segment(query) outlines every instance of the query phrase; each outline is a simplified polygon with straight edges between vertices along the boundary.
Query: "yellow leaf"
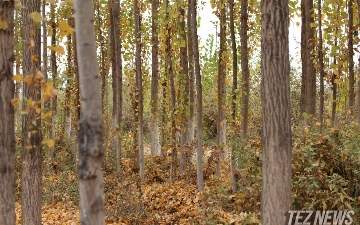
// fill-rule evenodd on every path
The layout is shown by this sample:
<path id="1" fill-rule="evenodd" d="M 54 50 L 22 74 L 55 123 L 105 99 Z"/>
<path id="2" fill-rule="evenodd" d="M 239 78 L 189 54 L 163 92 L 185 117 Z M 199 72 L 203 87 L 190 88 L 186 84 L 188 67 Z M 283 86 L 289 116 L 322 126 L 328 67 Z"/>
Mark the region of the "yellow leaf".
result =
<path id="1" fill-rule="evenodd" d="M 60 55 L 66 54 L 65 53 L 65 51 L 63 47 L 61 46 L 49 46 L 48 48 L 53 51 Z"/>
<path id="2" fill-rule="evenodd" d="M 13 107 L 17 107 L 19 105 L 20 101 L 20 99 L 19 98 L 15 98 L 11 100 L 11 105 L 12 103 Z"/>
<path id="3" fill-rule="evenodd" d="M 56 0 L 47 0 L 45 1 L 53 4 L 57 3 L 56 2 Z"/>
<path id="4" fill-rule="evenodd" d="M 58 27 L 60 30 L 59 35 L 64 36 L 66 36 L 72 34 L 73 30 L 68 24 L 67 22 L 63 20 L 63 21 L 60 22 L 58 26 Z"/>
<path id="5" fill-rule="evenodd" d="M 23 80 L 27 85 L 31 85 L 32 83 L 32 77 L 30 76 L 28 76 L 23 79 Z"/>
<path id="6" fill-rule="evenodd" d="M 42 121 L 43 120 L 47 118 L 50 118 L 52 116 L 52 112 L 50 111 L 45 113 L 41 116 Z"/>
<path id="7" fill-rule="evenodd" d="M 46 139 L 42 141 L 42 144 L 44 144 L 51 148 L 52 147 L 54 147 L 54 140 L 50 139 Z"/>
<path id="8" fill-rule="evenodd" d="M 51 181 L 55 180 L 54 179 L 54 176 L 50 176 L 49 179 Z"/>
<path id="9" fill-rule="evenodd" d="M 316 24 L 315 23 L 311 23 L 310 26 L 311 28 L 315 28 L 316 26 Z"/>
<path id="10" fill-rule="evenodd" d="M 37 62 L 39 61 L 39 57 L 37 55 L 33 55 L 32 56 L 31 55 L 32 61 Z"/>
<path id="11" fill-rule="evenodd" d="M 299 27 L 300 26 L 300 22 L 296 22 L 296 26 Z"/>
<path id="12" fill-rule="evenodd" d="M 37 114 L 40 114 L 41 112 L 41 108 L 36 107 L 35 111 L 36 111 Z"/>
<path id="13" fill-rule="evenodd" d="M 322 124 L 320 122 L 316 122 L 315 124 L 316 126 L 320 126 Z"/>
<path id="14" fill-rule="evenodd" d="M 38 22 L 38 23 L 42 21 L 42 17 L 40 13 L 38 12 L 31 12 L 33 13 L 29 14 L 29 17 L 35 21 L 33 22 Z"/>
<path id="15" fill-rule="evenodd" d="M 13 76 L 12 79 L 12 80 L 17 82 L 18 84 L 22 79 L 21 75 L 17 74 Z"/>
<path id="16" fill-rule="evenodd" d="M 259 68 L 260 66 L 260 64 L 258 63 L 256 63 L 256 67 Z"/>

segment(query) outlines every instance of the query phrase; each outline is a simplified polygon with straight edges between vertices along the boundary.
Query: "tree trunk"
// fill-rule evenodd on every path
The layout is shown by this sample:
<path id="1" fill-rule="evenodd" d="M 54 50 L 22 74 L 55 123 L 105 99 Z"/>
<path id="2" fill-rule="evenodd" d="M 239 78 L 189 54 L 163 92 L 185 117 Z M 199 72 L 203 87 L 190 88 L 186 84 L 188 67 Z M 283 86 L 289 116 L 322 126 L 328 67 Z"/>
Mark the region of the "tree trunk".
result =
<path id="1" fill-rule="evenodd" d="M 172 56 L 171 37 L 171 33 L 172 33 L 170 25 L 167 26 L 166 48 L 166 55 L 165 70 L 167 75 L 168 73 L 170 82 L 171 105 L 171 110 L 172 114 L 171 119 L 171 144 L 172 148 L 171 155 L 172 161 L 171 159 L 170 176 L 170 183 L 173 183 L 174 179 L 174 175 L 176 159 L 176 132 L 175 119 L 176 101 L 175 90 L 174 75 L 172 61 Z M 169 9 L 169 0 L 166 0 L 166 20 L 169 25 L 171 18 L 170 20 Z"/>
<path id="2" fill-rule="evenodd" d="M 190 3 L 189 7 L 191 8 L 190 17 L 190 30 L 192 39 L 192 47 L 194 55 L 194 61 L 195 71 L 194 69 L 196 79 L 197 101 L 197 181 L 198 189 L 201 193 L 204 189 L 203 173 L 202 160 L 203 153 L 202 144 L 202 88 L 199 57 L 198 37 L 197 32 L 197 14 L 196 10 L 197 0 L 190 0 L 191 5 Z"/>
<path id="3" fill-rule="evenodd" d="M 247 32 L 248 26 L 247 22 L 248 18 L 248 13 L 247 9 L 248 5 L 248 0 L 241 0 L 241 26 L 240 30 L 241 48 L 241 59 L 242 79 L 242 83 L 241 114 L 242 118 L 241 127 L 241 140 L 244 147 L 247 142 L 248 120 L 249 102 L 250 90 L 249 92 L 250 73 L 248 63 L 248 47 L 247 43 L 248 37 Z"/>
<path id="4" fill-rule="evenodd" d="M 134 14 L 135 28 L 136 50 L 136 81 L 138 92 L 138 127 L 139 155 L 139 159 L 140 177 L 142 181 L 144 178 L 144 154 L 143 131 L 143 89 L 142 84 L 141 57 L 141 41 L 140 18 L 140 10 L 138 4 L 138 0 L 134 0 Z"/>
<path id="5" fill-rule="evenodd" d="M 33 80 L 32 84 L 26 83 L 24 85 L 23 92 L 24 98 L 23 105 L 23 109 L 29 112 L 28 114 L 23 116 L 23 122 L 22 126 L 23 130 L 22 135 L 23 139 L 23 153 L 21 186 L 22 216 L 22 225 L 41 225 L 42 184 L 41 180 L 42 176 L 42 163 L 43 159 L 42 152 L 42 136 L 40 128 L 41 122 L 35 108 L 40 108 L 41 106 L 38 102 L 41 97 L 41 89 L 39 80 Z M 22 62 L 24 76 L 41 77 L 40 71 L 41 41 L 41 34 L 40 29 L 36 29 L 33 24 L 35 23 L 28 15 L 34 12 L 40 12 L 41 4 L 40 0 L 27 1 L 23 0 L 21 4 L 25 7 L 22 10 L 23 27 L 22 34 L 23 40 L 27 43 L 34 43 L 34 45 L 30 44 L 31 48 L 27 48 L 25 43 L 23 46 L 23 64 Z M 31 104 L 26 103 L 31 99 L 36 104 L 32 107 L 27 107 Z"/>
<path id="6" fill-rule="evenodd" d="M 182 96 L 182 111 L 181 130 L 180 153 L 180 173 L 184 172 L 188 165 L 190 161 L 189 154 L 185 154 L 184 149 L 184 145 L 188 142 L 189 136 L 189 119 L 188 115 L 189 105 L 189 88 L 188 65 L 187 46 L 186 44 L 182 47 L 180 47 L 180 64 L 182 68 L 181 73 L 181 82 L 182 90 L 181 88 Z M 181 0 L 183 1 L 179 1 L 180 5 L 179 4 L 178 10 L 180 14 L 178 20 L 180 31 L 181 41 L 187 43 L 186 33 L 185 28 L 185 1 Z"/>
<path id="7" fill-rule="evenodd" d="M 319 38 L 318 36 L 319 42 L 319 64 L 320 84 L 320 94 L 319 92 L 320 98 L 319 116 L 320 126 L 320 132 L 322 132 L 323 125 L 324 119 L 323 120 L 324 108 L 324 69 L 323 52 L 323 48 L 322 29 L 322 15 L 321 0 L 318 0 L 318 20 L 319 28 L 318 26 L 319 32 Z"/>
<path id="8" fill-rule="evenodd" d="M 352 113 L 353 113 L 354 108 L 355 104 L 355 92 L 354 88 L 355 84 L 354 71 L 354 64 L 353 57 L 354 53 L 353 46 L 353 28 L 354 30 L 353 23 L 353 0 L 349 0 L 348 3 L 348 13 L 349 17 L 348 22 L 348 60 L 349 80 L 349 106 Z"/>
<path id="9" fill-rule="evenodd" d="M 220 175 L 220 159 L 227 155 L 225 151 L 226 151 L 225 144 L 226 146 L 226 117 L 225 113 L 226 101 L 226 85 L 225 81 L 226 75 L 226 45 L 226 7 L 223 7 L 220 11 L 220 45 L 218 65 L 218 106 L 217 135 L 217 146 L 218 150 L 216 172 L 219 177 Z M 223 0 L 221 4 L 226 4 Z"/>
<path id="10" fill-rule="evenodd" d="M 158 113 L 158 102 L 159 88 L 158 84 L 159 76 L 159 43 L 157 31 L 159 29 L 158 22 L 157 23 L 159 17 L 158 14 L 159 0 L 152 0 L 152 68 L 151 91 L 151 155 L 157 155 L 160 153 L 159 148 L 159 136 Z"/>
<path id="11" fill-rule="evenodd" d="M 337 100 L 337 84 L 336 79 L 338 79 L 338 76 L 337 76 L 335 71 L 333 71 L 331 82 L 332 86 L 332 108 L 331 123 L 331 127 L 334 127 L 335 125 L 336 116 Z M 336 28 L 335 31 L 334 38 L 335 36 L 334 46 L 337 47 L 338 40 L 336 34 L 337 36 L 338 28 Z M 333 64 L 336 65 L 337 65 L 336 56 L 334 56 L 333 59 Z M 333 70 L 335 70 L 334 68 Z"/>
<path id="12" fill-rule="evenodd" d="M 360 124 L 360 80 L 358 80 L 357 87 L 358 108 L 358 121 Z M 360 0 L 357 0 L 358 10 L 358 17 L 360 20 Z M 359 66 L 360 64 L 360 56 L 358 59 L 359 62 Z M 359 67 L 359 75 L 360 73 L 360 66 Z"/>
<path id="13" fill-rule="evenodd" d="M 101 95 L 99 71 L 97 66 L 96 45 L 94 22 L 94 11 L 92 2 L 84 0 L 75 0 L 75 23 L 76 27 L 77 51 L 78 55 L 80 83 L 82 84 L 81 93 L 81 118 L 79 122 L 79 151 L 80 155 L 79 166 L 80 192 L 81 223 L 85 225 L 98 225 L 105 224 L 104 201 L 103 178 L 101 169 L 101 165 L 103 156 L 103 128 Z"/>
<path id="14" fill-rule="evenodd" d="M 117 171 L 120 172 L 121 160 L 121 144 L 120 135 L 122 131 L 121 125 L 122 123 L 122 73 L 121 52 L 120 29 L 120 5 L 119 0 L 109 0 L 110 12 L 110 24 L 111 50 L 112 76 L 113 102 L 113 126 L 116 131 L 115 141 L 116 155 L 116 161 Z"/>
<path id="15" fill-rule="evenodd" d="M 189 106 L 189 141 L 193 141 L 195 138 L 195 88 L 194 65 L 194 53 L 192 35 L 190 31 L 190 27 L 192 22 L 191 19 L 191 0 L 188 0 L 188 10 L 187 21 L 189 29 L 188 36 L 188 51 L 189 71 L 188 69 L 189 77 L 189 101 L 190 99 Z"/>
<path id="16" fill-rule="evenodd" d="M 233 63 L 232 67 L 233 69 L 233 82 L 231 96 L 232 96 L 231 100 L 232 114 L 232 123 L 233 137 L 235 137 L 236 125 L 236 114 L 237 84 L 238 75 L 237 77 L 238 69 L 237 54 L 237 50 L 234 23 L 234 0 L 229 0 L 229 5 L 230 27 L 230 31 L 232 47 L 232 51 Z M 235 192 L 237 191 L 237 180 L 235 176 L 236 168 L 236 162 L 235 149 L 233 144 L 232 148 L 231 157 L 231 171 L 232 187 L 232 191 Z"/>
<path id="17" fill-rule="evenodd" d="M 316 110 L 316 78 L 315 67 L 312 61 L 313 55 L 312 50 L 313 52 L 315 46 L 314 41 L 315 28 L 310 25 L 314 23 L 314 17 L 312 17 L 313 9 L 313 0 L 302 0 L 301 3 L 302 20 L 301 43 L 302 74 L 301 100 L 300 111 L 301 113 L 305 113 L 310 115 L 315 116 Z"/>
<path id="18" fill-rule="evenodd" d="M 50 122 L 51 126 L 50 137 L 50 139 L 55 140 L 56 121 L 57 109 L 57 96 L 55 96 L 55 97 L 51 99 L 51 108 L 52 114 Z M 57 88 L 57 65 L 56 52 L 51 50 L 50 55 L 50 61 L 51 71 L 53 83 L 54 88 Z M 51 38 L 51 46 L 55 46 L 56 44 L 56 32 L 55 11 L 55 4 L 51 4 L 50 8 L 51 20 L 52 33 Z M 50 162 L 53 163 L 54 153 L 54 147 L 50 148 Z"/>
<path id="19" fill-rule="evenodd" d="M 0 29 L 0 114 L 1 116 L 0 125 L 0 188 L 1 192 L 0 197 L 0 224 L 5 225 L 14 225 L 16 221 L 15 210 L 15 147 L 14 106 L 10 103 L 14 97 L 15 87 L 14 82 L 12 79 L 13 75 L 14 59 L 14 1 L 8 1 L 0 0 L 0 18 L 9 26 L 5 29 Z"/>
<path id="20" fill-rule="evenodd" d="M 289 41 L 288 33 L 289 21 L 289 10 L 288 1 L 264 0 L 261 3 L 262 14 L 261 23 L 261 57 L 262 89 L 261 93 L 262 107 L 262 142 L 263 150 L 262 185 L 261 208 L 261 221 L 263 225 L 285 224 L 286 216 L 284 216 L 287 211 L 291 209 L 291 165 L 292 143 L 290 112 L 290 82 Z"/>

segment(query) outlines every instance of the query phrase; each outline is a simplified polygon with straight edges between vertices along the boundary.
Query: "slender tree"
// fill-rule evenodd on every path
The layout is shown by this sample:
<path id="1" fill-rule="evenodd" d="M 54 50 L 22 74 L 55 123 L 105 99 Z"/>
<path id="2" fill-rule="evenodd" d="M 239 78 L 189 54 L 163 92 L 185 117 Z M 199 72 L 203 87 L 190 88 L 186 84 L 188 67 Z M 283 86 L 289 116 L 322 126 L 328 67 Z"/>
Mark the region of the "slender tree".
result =
<path id="1" fill-rule="evenodd" d="M 189 29 L 188 36 L 188 57 L 189 71 L 188 69 L 189 77 L 189 105 L 190 103 L 189 110 L 189 141 L 193 141 L 195 137 L 195 88 L 195 84 L 194 55 L 192 35 L 190 31 L 191 23 L 192 23 L 191 18 L 191 0 L 188 0 L 187 25 L 188 24 Z"/>
<path id="2" fill-rule="evenodd" d="M 355 106 L 355 92 L 354 85 L 355 87 L 354 68 L 354 62 L 353 57 L 354 53 L 353 46 L 353 20 L 353 0 L 349 0 L 348 3 L 348 17 L 349 15 L 348 22 L 348 60 L 349 80 L 349 106 L 351 110 L 352 113 Z"/>
<path id="3" fill-rule="evenodd" d="M 152 0 L 152 68 L 151 91 L 151 151 L 152 155 L 156 155 L 160 153 L 159 150 L 159 137 L 158 114 L 158 104 L 159 86 L 158 82 L 159 78 L 159 46 L 158 31 L 159 27 L 158 22 L 159 15 L 158 17 L 159 0 Z"/>
<path id="4" fill-rule="evenodd" d="M 0 113 L 1 117 L 0 124 L 0 187 L 1 191 L 0 198 L 0 224 L 5 225 L 14 225 L 16 221 L 15 210 L 15 141 L 14 118 L 14 108 L 11 103 L 12 99 L 14 98 L 15 86 L 12 80 L 14 63 L 14 13 L 14 0 L 10 1 L 0 0 L 0 16 L 3 25 L 0 29 Z"/>
<path id="5" fill-rule="evenodd" d="M 248 130 L 248 119 L 249 105 L 250 89 L 249 91 L 250 74 L 248 62 L 248 46 L 247 42 L 248 40 L 248 36 L 247 32 L 248 28 L 248 0 L 241 0 L 241 26 L 240 30 L 241 48 L 241 63 L 242 77 L 242 81 L 241 114 L 242 119 L 241 126 L 241 139 L 244 146 L 246 145 L 247 134 Z"/>
<path id="6" fill-rule="evenodd" d="M 40 12 L 41 7 L 41 0 L 22 0 L 22 18 L 23 22 L 22 31 L 22 37 L 25 42 L 23 46 L 23 61 L 22 65 L 24 76 L 31 78 L 31 82 L 24 82 L 23 93 L 23 109 L 29 113 L 24 114 L 22 124 L 23 150 L 21 185 L 22 225 L 41 225 L 42 185 L 42 168 L 43 158 L 41 141 L 42 143 L 41 122 L 36 109 L 42 106 L 38 103 L 41 97 L 41 91 L 40 82 L 44 76 L 40 73 L 41 43 L 41 31 L 37 27 L 41 24 L 36 24 L 28 14 Z"/>
<path id="7" fill-rule="evenodd" d="M 192 43 L 192 47 L 194 55 L 194 63 L 195 71 L 194 69 L 196 79 L 197 101 L 197 159 L 197 183 L 199 192 L 204 190 L 202 159 L 203 152 L 202 145 L 202 131 L 203 127 L 202 118 L 202 90 L 201 75 L 199 57 L 198 37 L 197 32 L 197 9 L 196 11 L 197 1 L 195 0 L 190 0 L 190 3 L 189 7 L 191 8 L 190 13 L 190 30 Z"/>
<path id="8" fill-rule="evenodd" d="M 357 87 L 357 93 L 358 99 L 357 97 L 358 103 L 358 121 L 360 124 L 360 80 L 358 80 Z M 358 18 L 360 21 L 360 0 L 357 0 L 358 10 Z M 359 66 L 360 64 L 360 57 L 358 58 L 359 62 Z M 360 65 L 359 67 L 359 74 L 360 72 Z"/>
<path id="9" fill-rule="evenodd" d="M 291 209 L 291 164 L 292 142 L 290 111 L 290 74 L 289 51 L 289 2 L 286 0 L 282 1 L 274 0 L 261 0 L 261 7 L 262 14 L 261 21 L 261 69 L 262 79 L 261 90 L 262 112 L 262 137 L 263 155 L 261 207 L 261 221 L 263 225 L 285 224 L 285 213 Z"/>
<path id="10" fill-rule="evenodd" d="M 237 58 L 237 48 L 235 35 L 234 18 L 234 0 L 229 0 L 229 6 L 230 28 L 230 32 L 232 47 L 232 59 L 233 57 L 232 65 L 233 79 L 231 95 L 232 96 L 231 100 L 232 114 L 231 113 L 232 119 L 232 129 L 234 133 L 233 135 L 235 135 L 236 125 L 236 101 L 237 97 L 236 92 L 237 94 L 238 65 Z M 235 192 L 237 191 L 237 183 L 235 175 L 236 166 L 235 155 L 235 149 L 236 148 L 232 147 L 231 158 L 231 171 L 232 187 L 232 191 Z"/>
<path id="11" fill-rule="evenodd" d="M 322 13 L 321 0 L 318 0 L 318 22 L 319 26 L 318 28 L 319 32 L 318 36 L 319 44 L 318 42 L 319 48 L 319 64 L 320 84 L 320 94 L 319 92 L 320 97 L 319 116 L 319 120 L 321 124 L 320 127 L 320 131 L 322 131 L 323 126 L 324 102 L 324 70 L 323 51 L 323 47 L 322 28 Z"/>
<path id="12" fill-rule="evenodd" d="M 82 84 L 81 93 L 81 118 L 79 122 L 79 152 L 80 158 L 79 163 L 80 197 L 81 223 L 85 225 L 100 225 L 105 224 L 104 201 L 103 178 L 101 168 L 101 164 L 103 156 L 103 151 L 102 147 L 103 141 L 103 130 L 102 109 L 99 71 L 97 66 L 96 45 L 94 22 L 94 10 L 92 1 L 80 0 L 75 0 L 75 20 L 78 58 L 79 62 L 79 67 L 80 83 Z"/>
<path id="13" fill-rule="evenodd" d="M 315 28 L 311 25 L 314 24 L 313 9 L 313 0 L 302 0 L 301 3 L 302 27 L 301 28 L 301 49 L 302 71 L 302 82 L 301 91 L 300 108 L 300 112 L 303 113 L 310 114 L 314 116 L 316 111 L 316 78 L 315 67 L 313 61 L 314 56 L 313 55 L 314 45 L 315 47 L 314 40 Z"/>
<path id="14" fill-rule="evenodd" d="M 180 155 L 180 172 L 183 172 L 186 167 L 187 167 L 190 160 L 188 157 L 188 154 L 185 154 L 184 149 L 184 145 L 188 142 L 189 138 L 189 118 L 187 113 L 189 109 L 189 85 L 188 68 L 188 64 L 187 45 L 186 44 L 180 47 L 180 59 L 181 71 L 182 101 L 181 132 Z M 178 20 L 180 32 L 181 41 L 187 44 L 187 37 L 185 27 L 185 1 L 181 0 L 183 1 L 179 1 L 178 12 L 179 10 L 179 15 Z"/>
<path id="15" fill-rule="evenodd" d="M 217 175 L 220 175 L 220 159 L 226 155 L 225 149 L 226 141 L 226 116 L 225 112 L 226 102 L 225 104 L 226 96 L 226 85 L 225 81 L 226 75 L 226 10 L 225 3 L 223 0 L 221 1 L 220 18 L 220 44 L 218 66 L 218 108 L 217 131 L 217 145 L 218 149 L 217 160 L 217 165 L 216 169 Z"/>
<path id="16" fill-rule="evenodd" d="M 142 82 L 141 59 L 141 41 L 140 18 L 140 9 L 138 4 L 138 0 L 134 0 L 134 14 L 135 28 L 136 50 L 135 57 L 136 57 L 135 61 L 136 67 L 135 71 L 136 75 L 136 82 L 138 94 L 137 93 L 138 99 L 137 98 L 138 106 L 138 131 L 139 151 L 139 159 L 140 177 L 142 181 L 144 178 L 144 154 L 143 131 L 143 86 Z"/>
<path id="17" fill-rule="evenodd" d="M 122 120 L 122 66 L 120 34 L 120 5 L 119 0 L 109 0 L 110 12 L 110 39 L 111 51 L 112 77 L 113 101 L 113 123 L 114 129 L 117 129 L 116 139 L 115 149 L 116 147 L 116 159 L 117 171 L 120 172 L 121 148 L 121 142 L 119 134 L 122 130 L 121 128 Z"/>
<path id="18" fill-rule="evenodd" d="M 331 122 L 331 126 L 334 127 L 335 125 L 336 116 L 337 100 L 337 85 L 338 87 L 336 80 L 339 78 L 335 71 L 333 71 L 332 78 L 331 77 L 332 93 L 332 105 Z M 337 47 L 338 45 L 338 40 L 337 36 L 338 30 L 338 26 L 336 29 L 335 27 L 334 40 L 334 46 Z M 333 64 L 337 66 L 337 62 L 336 57 L 334 54 L 333 60 Z M 338 8 L 339 10 L 339 7 Z"/>

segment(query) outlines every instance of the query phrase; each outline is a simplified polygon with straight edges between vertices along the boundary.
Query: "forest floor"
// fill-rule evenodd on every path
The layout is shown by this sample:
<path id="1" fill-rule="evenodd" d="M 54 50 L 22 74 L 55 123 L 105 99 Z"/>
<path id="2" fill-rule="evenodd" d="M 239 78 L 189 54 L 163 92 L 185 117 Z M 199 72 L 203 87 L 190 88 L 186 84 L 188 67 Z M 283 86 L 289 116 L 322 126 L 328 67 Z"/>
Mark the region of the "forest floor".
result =
<path id="1" fill-rule="evenodd" d="M 169 177 L 170 159 L 158 156 L 153 157 L 148 155 L 146 162 L 146 176 L 145 181 L 141 183 L 132 163 L 128 158 L 122 161 L 123 173 L 114 172 L 112 165 L 104 160 L 104 181 L 106 224 L 209 224 L 259 224 L 260 194 L 260 185 L 254 182 L 252 187 L 247 188 L 245 192 L 231 193 L 231 185 L 230 172 L 227 161 L 222 163 L 221 176 L 214 176 L 214 162 L 204 164 L 205 191 L 201 193 L 197 191 L 195 166 L 185 174 L 176 176 L 176 180 L 173 184 L 169 184 Z M 78 201 L 78 183 L 77 176 L 73 169 L 63 168 L 63 171 L 54 171 L 43 176 L 43 195 L 44 201 L 42 209 L 42 221 L 44 225 L 68 224 L 72 225 L 80 224 L 80 215 Z M 21 208 L 19 200 L 16 204 L 17 224 L 21 224 Z M 214 148 L 208 147 L 209 151 Z"/>

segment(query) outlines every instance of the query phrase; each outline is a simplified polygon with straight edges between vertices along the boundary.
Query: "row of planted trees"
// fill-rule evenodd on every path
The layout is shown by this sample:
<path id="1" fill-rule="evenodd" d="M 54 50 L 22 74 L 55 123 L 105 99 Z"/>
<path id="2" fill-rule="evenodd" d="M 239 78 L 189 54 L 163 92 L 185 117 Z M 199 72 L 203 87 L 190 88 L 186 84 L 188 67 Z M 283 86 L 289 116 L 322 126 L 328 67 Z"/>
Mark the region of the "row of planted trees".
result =
<path id="1" fill-rule="evenodd" d="M 237 191 L 236 171 L 239 167 L 239 157 L 235 153 L 229 154 L 228 150 L 235 150 L 225 138 L 240 136 L 242 147 L 246 145 L 248 133 L 249 109 L 251 90 L 258 87 L 250 82 L 250 72 L 256 71 L 257 67 L 260 38 L 260 3 L 256 1 L 211 1 L 212 7 L 219 20 L 219 45 L 213 52 L 208 49 L 199 51 L 197 28 L 197 9 L 201 7 L 195 0 L 183 1 L 116 1 L 96 1 L 80 15 L 94 13 L 95 30 L 86 34 L 95 34 L 96 49 L 86 50 L 87 40 L 73 33 L 73 28 L 80 34 L 88 21 L 74 23 L 74 1 L 24 1 L 1 1 L 2 8 L 0 24 L 1 44 L 8 47 L 2 52 L 3 74 L 1 89 L 5 99 L 12 101 L 13 106 L 3 103 L 2 139 L 4 143 L 1 150 L 2 178 L 9 180 L 2 203 L 7 206 L 3 212 L 11 225 L 14 218 L 13 203 L 15 140 L 12 134 L 14 130 L 14 106 L 23 116 L 15 118 L 21 123 L 23 151 L 22 176 L 22 192 L 23 224 L 41 224 L 41 180 L 44 144 L 49 147 L 49 157 L 52 162 L 54 141 L 62 134 L 69 139 L 77 128 L 80 117 L 80 88 L 83 93 L 81 106 L 84 117 L 99 122 L 98 108 L 102 109 L 105 120 L 104 141 L 114 141 L 117 171 L 121 171 L 121 159 L 125 153 L 123 145 L 124 133 L 132 132 L 133 145 L 127 151 L 139 168 L 140 178 L 144 180 L 144 134 L 149 133 L 151 137 L 151 153 L 166 155 L 168 151 L 172 160 L 170 171 L 170 182 L 174 181 L 178 170 L 181 174 L 191 165 L 190 157 L 194 152 L 187 153 L 184 148 L 196 139 L 198 190 L 203 191 L 202 160 L 203 131 L 209 127 L 203 127 L 203 96 L 211 95 L 216 104 L 216 144 L 217 174 L 220 174 L 220 161 L 232 154 L 233 191 Z M 357 5 L 351 0 L 345 1 L 314 2 L 310 0 L 303 0 L 300 4 L 292 1 L 283 5 L 285 12 L 289 6 L 291 19 L 300 16 L 302 20 L 301 53 L 302 63 L 300 105 L 300 118 L 305 118 L 307 124 L 316 115 L 317 87 L 316 78 L 318 70 L 320 87 L 319 118 L 320 126 L 335 125 L 337 112 L 347 103 L 354 110 L 355 101 L 353 47 L 358 40 L 355 27 Z M 101 83 L 101 105 L 87 105 L 86 89 L 95 89 L 88 79 L 80 82 L 81 59 L 79 49 L 85 54 L 96 53 Z M 283 79 L 274 82 L 274 87 L 284 88 L 282 95 L 287 96 L 288 68 L 280 62 L 278 70 L 273 71 L 262 62 L 261 67 L 263 76 L 272 71 L 275 80 L 277 72 L 282 71 Z M 88 148 L 82 145 L 87 139 L 88 124 L 85 119 L 79 123 L 80 134 L 79 139 L 81 155 L 87 155 Z M 263 119 L 270 129 L 263 128 L 263 134 L 280 132 L 277 125 Z M 262 94 L 263 112 L 275 105 L 265 101 L 272 95 Z M 99 149 L 102 142 L 101 125 L 97 124 L 99 137 L 93 140 Z M 284 129 L 284 143 L 291 143 L 291 131 Z M 86 180 L 93 175 L 91 171 L 80 172 L 80 179 Z M 289 144 L 279 154 L 289 157 Z M 268 166 L 277 165 L 282 162 L 272 162 L 263 160 Z M 80 168 L 92 167 L 83 160 L 80 164 Z M 288 24 L 279 25 L 283 32 L 288 31 Z M 288 108 L 287 101 L 274 104 Z M 327 119 L 326 106 L 331 110 L 331 118 Z M 284 116 L 286 124 L 288 116 L 277 112 L 276 116 Z M 263 41 L 271 35 L 262 33 Z M 17 82 L 15 89 L 10 78 L 15 74 L 11 79 Z M 102 155 L 100 151 L 96 159 L 101 159 Z M 267 49 L 261 49 L 261 54 L 265 54 Z M 249 66 L 249 60 L 255 63 Z M 80 5 L 83 1 L 75 0 Z M 287 55 L 286 49 L 281 53 Z M 90 63 L 89 59 L 82 64 Z M 225 109 L 230 106 L 231 112 Z"/>

